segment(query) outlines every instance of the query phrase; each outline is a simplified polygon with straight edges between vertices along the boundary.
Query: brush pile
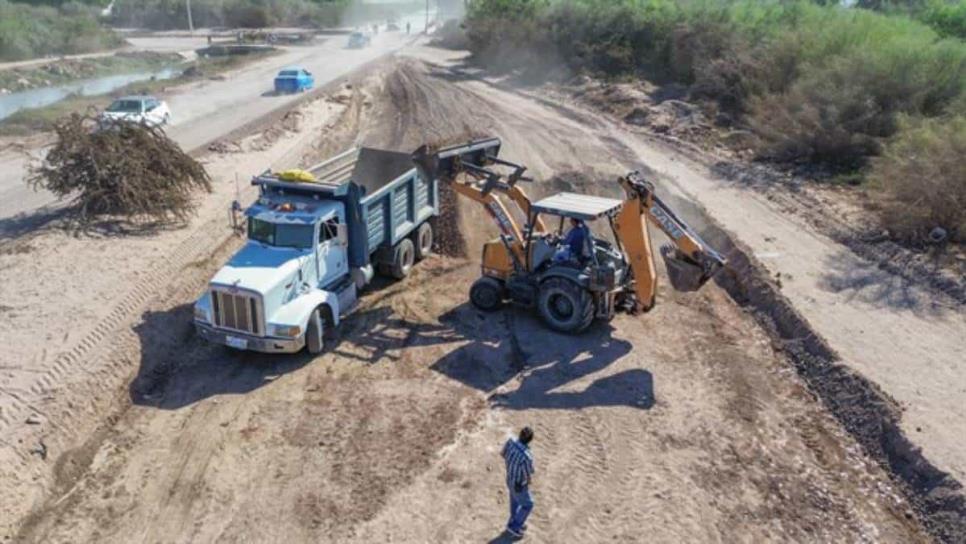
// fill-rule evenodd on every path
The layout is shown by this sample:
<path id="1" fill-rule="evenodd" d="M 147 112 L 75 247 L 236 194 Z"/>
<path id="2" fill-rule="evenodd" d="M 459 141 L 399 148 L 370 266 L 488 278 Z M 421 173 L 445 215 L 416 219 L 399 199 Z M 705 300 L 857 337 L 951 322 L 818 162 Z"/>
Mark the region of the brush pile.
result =
<path id="1" fill-rule="evenodd" d="M 72 218 L 82 226 L 107 218 L 124 220 L 134 223 L 168 223 L 187 220 L 195 210 L 194 193 L 200 189 L 211 192 L 210 178 L 201 164 L 187 154 L 159 128 L 127 121 L 99 119 L 92 115 L 73 114 L 58 121 L 55 125 L 56 141 L 41 164 L 33 168 L 27 182 L 36 189 L 45 189 L 62 198 L 71 199 Z"/>

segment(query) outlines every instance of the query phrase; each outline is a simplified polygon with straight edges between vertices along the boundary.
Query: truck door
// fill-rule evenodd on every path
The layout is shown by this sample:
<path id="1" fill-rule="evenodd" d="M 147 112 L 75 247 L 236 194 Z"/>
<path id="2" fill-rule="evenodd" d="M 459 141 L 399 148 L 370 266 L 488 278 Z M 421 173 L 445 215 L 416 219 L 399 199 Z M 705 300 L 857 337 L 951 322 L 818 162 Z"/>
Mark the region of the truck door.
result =
<path id="1" fill-rule="evenodd" d="M 319 271 L 319 285 L 323 286 L 342 276 L 348 272 L 347 263 L 347 241 L 345 235 L 344 225 L 340 225 L 338 216 L 333 216 L 319 223 L 319 245 L 317 251 L 317 255 Z"/>

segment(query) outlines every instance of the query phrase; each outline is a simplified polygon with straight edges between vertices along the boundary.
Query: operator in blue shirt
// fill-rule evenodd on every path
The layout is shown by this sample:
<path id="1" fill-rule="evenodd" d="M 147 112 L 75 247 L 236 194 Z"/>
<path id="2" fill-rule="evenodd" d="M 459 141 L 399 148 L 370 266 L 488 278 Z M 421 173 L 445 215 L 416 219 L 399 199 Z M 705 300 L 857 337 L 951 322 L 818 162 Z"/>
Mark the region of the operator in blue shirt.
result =
<path id="1" fill-rule="evenodd" d="M 562 262 L 573 259 L 579 259 L 584 252 L 585 245 L 590 235 L 589 230 L 585 223 L 581 220 L 576 218 L 570 218 L 571 228 L 563 241 L 563 247 L 555 253 L 554 260 L 557 262 Z"/>

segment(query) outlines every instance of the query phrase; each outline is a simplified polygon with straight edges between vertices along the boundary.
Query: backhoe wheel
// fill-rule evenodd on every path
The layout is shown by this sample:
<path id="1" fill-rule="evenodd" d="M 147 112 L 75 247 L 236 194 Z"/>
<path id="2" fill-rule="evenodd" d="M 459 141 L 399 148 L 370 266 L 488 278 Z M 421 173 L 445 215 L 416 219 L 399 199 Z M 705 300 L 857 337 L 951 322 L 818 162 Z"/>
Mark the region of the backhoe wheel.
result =
<path id="1" fill-rule="evenodd" d="M 498 309 L 502 306 L 504 299 L 504 287 L 498 280 L 488 277 L 481 277 L 474 282 L 470 290 L 470 302 L 477 308 L 484 311 L 494 311 Z"/>
<path id="2" fill-rule="evenodd" d="M 309 319 L 306 331 L 306 348 L 309 353 L 315 355 L 323 352 L 324 343 L 322 333 L 322 318 L 317 307 L 312 313 Z"/>
<path id="3" fill-rule="evenodd" d="M 404 238 L 394 247 L 391 274 L 395 279 L 403 279 L 408 275 L 412 268 L 415 258 L 415 250 L 413 242 L 408 238 Z"/>
<path id="4" fill-rule="evenodd" d="M 551 278 L 541 283 L 538 299 L 538 311 L 541 317 L 549 327 L 560 332 L 575 334 L 585 330 L 591 323 L 594 317 L 592 296 L 588 291 L 571 281 L 561 278 Z"/>
<path id="5" fill-rule="evenodd" d="M 421 260 L 428 256 L 431 253 L 433 244 L 433 227 L 427 222 L 419 226 L 415 234 L 415 254 L 416 260 Z"/>

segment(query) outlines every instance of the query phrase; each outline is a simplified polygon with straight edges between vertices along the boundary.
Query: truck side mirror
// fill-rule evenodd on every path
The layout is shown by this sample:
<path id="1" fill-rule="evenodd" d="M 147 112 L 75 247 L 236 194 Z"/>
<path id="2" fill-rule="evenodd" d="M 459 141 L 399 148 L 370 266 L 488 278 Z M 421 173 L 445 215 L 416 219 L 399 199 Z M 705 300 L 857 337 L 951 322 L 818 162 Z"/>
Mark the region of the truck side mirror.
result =
<path id="1" fill-rule="evenodd" d="M 229 209 L 229 217 L 231 225 L 232 230 L 239 233 L 243 231 L 244 227 L 239 223 L 238 218 L 238 213 L 242 211 L 242 207 L 240 203 L 236 200 L 234 200 L 231 205 Z"/>
<path id="2" fill-rule="evenodd" d="M 337 224 L 337 234 L 336 238 L 339 245 L 347 246 L 348 242 L 348 230 L 346 224 Z"/>

